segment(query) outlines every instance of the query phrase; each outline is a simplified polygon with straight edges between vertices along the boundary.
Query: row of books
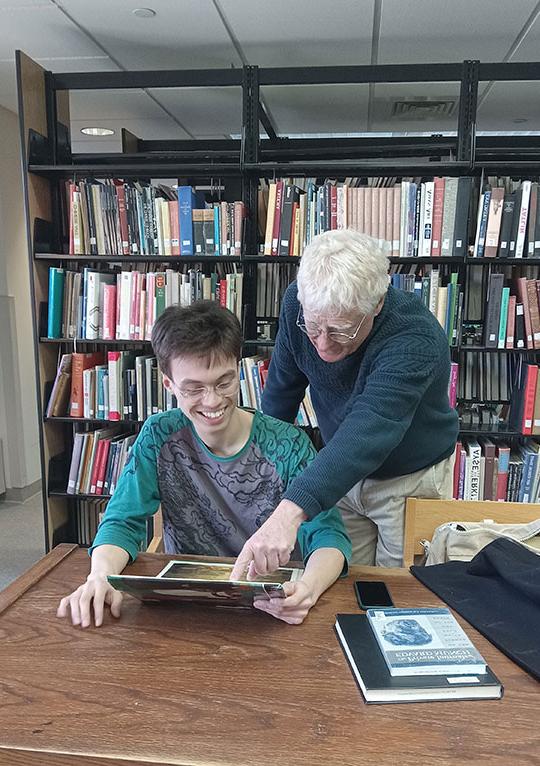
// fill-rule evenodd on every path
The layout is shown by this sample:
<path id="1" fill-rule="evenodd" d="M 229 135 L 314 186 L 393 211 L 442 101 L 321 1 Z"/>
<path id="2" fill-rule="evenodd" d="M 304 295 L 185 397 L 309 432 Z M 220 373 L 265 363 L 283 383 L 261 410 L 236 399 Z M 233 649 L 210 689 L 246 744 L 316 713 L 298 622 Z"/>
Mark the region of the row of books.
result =
<path id="1" fill-rule="evenodd" d="M 270 360 L 257 355 L 242 358 L 240 366 L 240 396 L 239 401 L 240 405 L 254 409 L 262 410 L 262 393 L 267 378 Z M 318 421 L 311 400 L 310 392 L 308 387 L 303 401 L 300 405 L 296 420 L 296 424 L 302 427 L 318 428 Z"/>
<path id="2" fill-rule="evenodd" d="M 136 434 L 130 434 L 120 433 L 119 426 L 114 426 L 75 433 L 66 492 L 70 494 L 112 495 L 125 465 L 130 450 L 136 438 Z"/>
<path id="3" fill-rule="evenodd" d="M 215 300 L 235 313 L 241 321 L 242 307 L 243 274 L 237 272 L 233 264 L 227 265 L 234 270 L 227 272 L 226 267 L 214 271 L 209 276 L 199 269 L 188 269 L 185 273 L 170 269 L 155 272 L 142 270 L 100 271 L 85 267 L 81 273 L 56 267 L 49 268 L 49 283 L 47 337 L 52 338 L 83 338 L 89 340 L 103 339 L 150 340 L 154 322 L 168 306 L 175 305 L 185 306 L 202 299 Z"/>
<path id="4" fill-rule="evenodd" d="M 453 495 L 454 499 L 477 501 L 485 500 L 533 503 L 538 501 L 540 485 L 540 462 L 539 457 L 540 443 L 534 439 L 526 439 L 520 444 L 512 446 L 503 441 L 493 440 L 486 437 L 478 437 L 478 439 L 461 439 L 456 446 L 454 472 Z"/>
<path id="5" fill-rule="evenodd" d="M 143 421 L 150 415 L 177 407 L 176 397 L 163 386 L 156 358 L 152 355 L 136 354 L 131 351 L 115 351 L 86 353 L 76 352 L 62 355 L 46 408 L 46 417 L 67 417 L 116 421 L 124 420 Z"/>
<path id="6" fill-rule="evenodd" d="M 241 254 L 246 211 L 242 201 L 229 202 L 223 201 L 207 203 L 203 193 L 190 186 L 170 186 L 139 181 L 129 182 L 118 179 L 85 179 L 67 183 L 67 193 L 69 213 L 69 253 L 77 255 L 161 255 L 165 256 L 184 255 L 237 255 Z"/>
<path id="7" fill-rule="evenodd" d="M 490 178 L 480 193 L 478 209 L 475 241 L 473 252 L 473 257 L 511 257 L 515 258 L 540 257 L 540 196 L 538 192 L 538 183 L 527 180 L 522 181 L 504 178 Z"/>
<path id="8" fill-rule="evenodd" d="M 489 348 L 509 349 L 516 348 L 540 349 L 540 280 L 527 278 L 523 276 L 516 277 L 510 284 L 505 284 L 507 280 L 504 273 L 491 273 L 488 282 L 487 302 L 484 317 L 484 345 Z"/>
<path id="9" fill-rule="evenodd" d="M 264 255 L 301 256 L 305 247 L 318 234 L 331 230 L 350 228 L 372 236 L 387 247 L 390 255 L 404 257 L 464 256 L 467 252 L 469 211 L 472 189 L 472 178 L 435 177 L 431 180 L 402 180 L 398 185 L 377 187 L 344 183 L 328 180 L 319 186 L 314 179 L 305 179 L 304 183 L 282 179 L 271 182 L 260 191 L 265 200 L 258 208 L 267 212 L 264 229 Z"/>
<path id="10" fill-rule="evenodd" d="M 83 546 L 90 546 L 96 534 L 98 526 L 105 512 L 107 501 L 105 500 L 99 501 L 93 500 L 80 500 L 76 502 L 75 512 L 76 538 L 78 545 Z"/>
<path id="11" fill-rule="evenodd" d="M 296 278 L 298 267 L 296 264 L 281 264 L 276 269 L 276 264 L 270 263 L 258 263 L 257 269 L 256 316 L 262 318 L 272 318 L 277 319 L 279 316 L 282 298 L 287 286 Z"/>
<path id="12" fill-rule="evenodd" d="M 447 276 L 443 277 L 439 269 L 426 267 L 424 274 L 406 273 L 399 271 L 391 273 L 390 280 L 393 287 L 414 293 L 435 316 L 445 331 L 452 347 L 459 343 L 459 329 L 461 325 L 463 306 L 463 292 L 458 282 L 459 276 L 457 272 L 452 273 Z M 443 278 L 446 284 L 442 284 Z"/>
<path id="13" fill-rule="evenodd" d="M 516 366 L 519 362 L 515 355 L 505 352 L 498 354 L 487 352 L 460 351 L 458 355 L 459 375 L 457 391 L 457 399 L 469 401 L 488 402 L 509 402 L 512 392 Z"/>

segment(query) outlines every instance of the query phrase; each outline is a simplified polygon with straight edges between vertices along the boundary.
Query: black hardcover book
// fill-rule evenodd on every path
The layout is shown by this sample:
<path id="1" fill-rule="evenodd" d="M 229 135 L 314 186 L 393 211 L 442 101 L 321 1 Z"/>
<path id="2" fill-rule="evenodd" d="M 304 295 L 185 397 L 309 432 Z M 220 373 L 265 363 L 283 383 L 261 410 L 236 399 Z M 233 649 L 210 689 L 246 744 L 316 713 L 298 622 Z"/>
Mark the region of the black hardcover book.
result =
<path id="1" fill-rule="evenodd" d="M 415 211 L 414 227 L 413 240 L 413 255 L 414 257 L 418 256 L 419 246 L 420 226 L 421 204 L 421 188 L 423 184 L 419 183 L 416 190 Z M 374 222 L 372 220 L 372 227 L 374 226 Z"/>
<path id="2" fill-rule="evenodd" d="M 498 257 L 507 257 L 510 253 L 510 249 L 509 247 L 516 199 L 516 195 L 515 192 L 510 194 L 505 194 L 503 204 L 503 208 L 499 241 Z"/>
<path id="3" fill-rule="evenodd" d="M 291 236 L 292 217 L 293 203 L 295 195 L 295 189 L 294 185 L 286 184 L 284 189 L 284 193 L 280 228 L 278 252 L 278 256 L 286 256 L 290 255 Z"/>
<path id="4" fill-rule="evenodd" d="M 469 238 L 469 214 L 472 186 L 472 178 L 468 177 L 460 177 L 458 181 L 458 185 L 454 231 L 454 236 L 452 254 L 453 256 L 462 257 L 467 253 Z"/>
<path id="5" fill-rule="evenodd" d="M 204 224 L 203 220 L 204 210 L 196 208 L 192 210 L 193 232 L 193 238 L 194 254 L 205 254 Z"/>
<path id="6" fill-rule="evenodd" d="M 490 275 L 489 280 L 485 323 L 484 330 L 484 343 L 487 348 L 497 348 L 502 296 L 502 292 L 504 285 L 504 274 L 495 273 Z"/>
<path id="7" fill-rule="evenodd" d="M 484 674 L 452 676 L 438 675 L 391 676 L 379 646 L 370 626 L 366 614 L 337 614 L 335 626 L 336 633 L 354 676 L 367 703 L 385 703 L 487 699 L 498 699 L 502 697 L 503 691 L 502 684 L 487 666 Z"/>
<path id="8" fill-rule="evenodd" d="M 525 341 L 526 337 L 525 333 L 524 310 L 523 304 L 517 302 L 516 307 L 515 329 L 514 340 L 514 347 L 519 349 L 520 348 L 525 348 Z"/>

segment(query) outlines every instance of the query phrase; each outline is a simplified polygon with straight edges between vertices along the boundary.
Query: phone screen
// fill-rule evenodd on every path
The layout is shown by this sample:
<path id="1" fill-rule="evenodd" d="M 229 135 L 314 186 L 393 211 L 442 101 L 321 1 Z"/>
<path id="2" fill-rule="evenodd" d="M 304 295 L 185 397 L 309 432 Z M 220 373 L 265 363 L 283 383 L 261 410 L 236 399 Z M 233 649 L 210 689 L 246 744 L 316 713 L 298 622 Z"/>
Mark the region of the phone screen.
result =
<path id="1" fill-rule="evenodd" d="M 363 609 L 375 607 L 394 607 L 393 601 L 385 583 L 381 581 L 355 581 L 355 589 L 359 605 Z"/>

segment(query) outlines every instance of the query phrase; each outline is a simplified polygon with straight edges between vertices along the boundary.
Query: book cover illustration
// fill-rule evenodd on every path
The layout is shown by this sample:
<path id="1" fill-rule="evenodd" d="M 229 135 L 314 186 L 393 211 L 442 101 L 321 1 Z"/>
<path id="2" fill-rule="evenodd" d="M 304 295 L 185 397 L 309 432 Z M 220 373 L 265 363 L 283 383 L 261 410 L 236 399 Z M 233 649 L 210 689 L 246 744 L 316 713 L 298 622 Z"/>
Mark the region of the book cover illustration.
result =
<path id="1" fill-rule="evenodd" d="M 368 620 L 380 647 L 388 667 L 392 675 L 414 675 L 440 673 L 449 674 L 483 673 L 485 669 L 485 662 L 447 608 L 421 609 L 371 609 L 367 611 Z"/>

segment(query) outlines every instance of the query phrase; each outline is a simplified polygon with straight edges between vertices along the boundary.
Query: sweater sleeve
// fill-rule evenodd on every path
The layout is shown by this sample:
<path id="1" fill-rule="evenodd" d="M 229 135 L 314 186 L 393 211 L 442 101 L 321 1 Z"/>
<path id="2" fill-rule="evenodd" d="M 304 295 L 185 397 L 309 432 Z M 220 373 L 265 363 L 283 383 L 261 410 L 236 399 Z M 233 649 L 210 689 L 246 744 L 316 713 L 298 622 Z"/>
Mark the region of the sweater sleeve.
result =
<path id="1" fill-rule="evenodd" d="M 275 347 L 273 351 L 267 379 L 262 394 L 262 412 L 286 422 L 293 423 L 298 413 L 299 407 L 304 397 L 308 381 L 305 375 L 298 367 L 290 347 L 289 316 L 291 303 L 285 296 L 280 314 L 279 327 Z"/>
<path id="2" fill-rule="evenodd" d="M 345 562 L 341 576 L 347 575 L 348 565 L 352 552 L 351 542 L 346 532 L 339 510 L 334 507 L 319 513 L 315 518 L 307 520 L 300 525 L 298 532 L 298 542 L 301 550 L 304 563 L 306 563 L 312 553 L 319 548 L 335 548 L 343 554 Z M 298 477 L 316 457 L 316 452 L 307 435 L 299 430 L 291 453 L 288 468 L 288 486 Z"/>
<path id="3" fill-rule="evenodd" d="M 409 427 L 417 407 L 443 361 L 438 340 L 425 338 L 420 347 L 417 338 L 400 336 L 381 353 L 367 379 L 363 390 L 352 397 L 350 409 L 331 439 L 317 455 L 313 461 L 288 487 L 284 496 L 301 507 L 308 517 L 313 517 L 336 503 L 359 481 L 375 472 L 399 444 Z"/>
<path id="4" fill-rule="evenodd" d="M 131 561 L 135 560 L 140 546 L 146 535 L 146 522 L 158 509 L 160 501 L 157 474 L 157 460 L 156 447 L 151 424 L 147 421 L 144 425 L 130 452 L 128 460 L 119 480 L 113 496 L 109 502 L 107 508 L 89 552 L 91 554 L 95 547 L 105 544 L 115 545 L 127 551 Z"/>

